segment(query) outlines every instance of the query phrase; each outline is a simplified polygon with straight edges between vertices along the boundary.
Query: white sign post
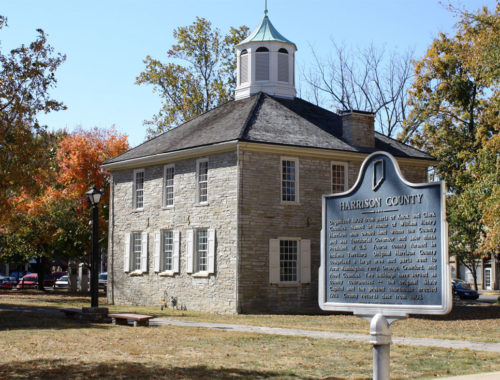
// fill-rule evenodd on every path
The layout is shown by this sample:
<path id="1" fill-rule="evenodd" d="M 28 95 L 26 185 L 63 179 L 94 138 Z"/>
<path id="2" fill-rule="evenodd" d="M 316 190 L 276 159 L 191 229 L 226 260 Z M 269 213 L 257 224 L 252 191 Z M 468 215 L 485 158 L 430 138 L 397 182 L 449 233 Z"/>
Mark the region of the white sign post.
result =
<path id="1" fill-rule="evenodd" d="M 377 152 L 368 156 L 362 164 L 356 184 L 347 192 L 323 196 L 323 207 L 321 241 L 321 265 L 319 271 L 319 305 L 323 310 L 338 311 L 350 311 L 360 317 L 370 320 L 370 341 L 373 345 L 373 378 L 377 380 L 389 379 L 391 334 L 390 324 L 397 320 L 406 318 L 408 314 L 447 314 L 452 305 L 450 271 L 447 248 L 447 226 L 445 218 L 445 186 L 443 182 L 415 184 L 406 181 L 402 176 L 397 161 L 389 153 Z"/>

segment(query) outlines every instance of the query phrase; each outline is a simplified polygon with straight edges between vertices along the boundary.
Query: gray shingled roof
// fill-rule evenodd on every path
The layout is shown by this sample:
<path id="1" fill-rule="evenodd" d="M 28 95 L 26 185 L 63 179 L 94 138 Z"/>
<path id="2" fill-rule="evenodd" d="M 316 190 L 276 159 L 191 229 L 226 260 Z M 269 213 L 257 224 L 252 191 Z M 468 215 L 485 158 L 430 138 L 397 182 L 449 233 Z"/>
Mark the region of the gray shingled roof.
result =
<path id="1" fill-rule="evenodd" d="M 351 145 L 342 139 L 342 121 L 339 115 L 298 98 L 290 99 L 279 98 L 260 93 L 245 99 L 232 101 L 205 113 L 126 152 L 107 161 L 106 164 L 171 152 L 235 140 L 249 142 L 318 148 L 350 152 L 370 153 L 374 151 L 383 150 L 395 156 L 422 159 L 433 159 L 430 155 L 378 133 L 375 134 L 375 149 L 362 148 Z"/>

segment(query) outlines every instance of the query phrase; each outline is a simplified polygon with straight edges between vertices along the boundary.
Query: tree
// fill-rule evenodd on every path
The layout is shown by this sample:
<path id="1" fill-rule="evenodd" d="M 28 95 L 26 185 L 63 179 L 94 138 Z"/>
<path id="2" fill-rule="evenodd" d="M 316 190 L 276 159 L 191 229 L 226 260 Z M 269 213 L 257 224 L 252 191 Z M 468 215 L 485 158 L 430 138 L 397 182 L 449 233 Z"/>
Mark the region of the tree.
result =
<path id="1" fill-rule="evenodd" d="M 90 246 L 90 229 L 87 222 L 91 219 L 86 192 L 94 185 L 104 193 L 99 206 L 100 244 L 107 243 L 109 212 L 109 172 L 102 170 L 101 166 L 105 161 L 126 151 L 129 147 L 126 135 L 119 134 L 115 129 L 108 130 L 96 128 L 89 131 L 80 129 L 68 135 L 60 142 L 56 157 L 58 169 L 56 179 L 57 197 L 62 199 L 63 205 L 70 215 L 62 213 L 59 218 L 60 233 L 54 242 L 68 250 L 81 254 L 85 251 L 89 252 Z M 79 235 L 81 239 L 74 239 Z"/>
<path id="2" fill-rule="evenodd" d="M 500 100 L 500 4 L 496 9 L 493 13 L 486 8 L 475 13 L 455 11 L 461 18 L 457 26 L 456 36 L 450 37 L 442 33 L 434 41 L 424 57 L 415 65 L 415 83 L 411 86 L 409 104 L 413 109 L 409 116 L 409 122 L 404 128 L 402 138 L 427 151 L 437 158 L 436 174 L 445 181 L 452 194 L 449 200 L 448 215 L 452 240 L 450 246 L 459 261 L 471 268 L 482 255 L 498 247 L 499 235 L 498 217 L 499 213 L 499 163 L 500 150 L 498 133 L 500 128 L 499 106 Z"/>
<path id="3" fill-rule="evenodd" d="M 8 199 L 19 192 L 21 188 L 35 187 L 37 183 L 34 179 L 37 168 L 43 164 L 43 151 L 48 148 L 42 144 L 47 140 L 42 136 L 46 133 L 45 127 L 40 125 L 37 119 L 37 113 L 42 112 L 58 111 L 66 108 L 63 104 L 50 98 L 48 91 L 56 85 L 55 71 L 66 58 L 60 54 L 54 54 L 54 50 L 47 42 L 46 36 L 42 29 L 38 29 L 38 37 L 28 46 L 23 45 L 4 54 L 0 49 L 0 214 L 7 214 Z M 7 25 L 7 19 L 0 15 L 0 29 Z"/>
<path id="4" fill-rule="evenodd" d="M 315 51 L 312 52 L 315 59 L 315 65 L 307 72 L 303 74 L 305 81 L 308 85 L 306 93 L 311 100 L 319 105 L 325 104 L 332 109 L 369 111 L 376 113 L 376 129 L 391 138 L 400 130 L 408 112 L 407 99 L 407 91 L 412 81 L 412 66 L 413 52 L 409 50 L 402 55 L 394 53 L 387 57 L 386 52 L 371 45 L 366 49 L 353 52 L 342 45 L 339 45 L 332 40 L 333 53 L 327 58 L 319 57 Z"/>
<path id="5" fill-rule="evenodd" d="M 167 53 L 169 59 L 179 61 L 180 63 L 169 62 L 165 64 L 156 59 L 147 56 L 144 61 L 146 68 L 136 79 L 136 84 L 146 84 L 154 86 L 154 91 L 159 93 L 163 100 L 162 108 L 158 114 L 144 124 L 151 126 L 148 129 L 148 138 L 153 137 L 234 98 L 234 91 L 236 84 L 236 58 L 233 47 L 248 35 L 248 27 L 231 28 L 229 34 L 223 36 L 218 28 L 213 28 L 210 22 L 203 18 L 198 18 L 191 26 L 177 28 L 173 34 L 177 42 Z"/>
<path id="6" fill-rule="evenodd" d="M 101 243 L 107 241 L 107 227 L 109 204 L 109 173 L 101 170 L 101 166 L 104 161 L 121 153 L 128 149 L 127 137 L 112 130 L 107 130 L 95 128 L 90 131 L 78 130 L 72 134 L 62 133 L 51 135 L 51 145 L 56 149 L 50 149 L 45 152 L 50 159 L 45 161 L 45 165 L 38 168 L 35 177 L 38 189 L 36 194 L 29 191 L 22 191 L 19 195 L 9 198 L 11 211 L 0 227 L 0 241 L 1 253 L 4 259 L 17 259 L 22 261 L 37 258 L 37 270 L 39 274 L 39 287 L 43 290 L 44 263 L 53 258 L 66 259 L 75 258 L 85 261 L 85 252 L 89 252 L 91 231 L 89 227 L 90 213 L 85 193 L 93 184 L 105 192 L 99 205 L 100 211 Z"/>

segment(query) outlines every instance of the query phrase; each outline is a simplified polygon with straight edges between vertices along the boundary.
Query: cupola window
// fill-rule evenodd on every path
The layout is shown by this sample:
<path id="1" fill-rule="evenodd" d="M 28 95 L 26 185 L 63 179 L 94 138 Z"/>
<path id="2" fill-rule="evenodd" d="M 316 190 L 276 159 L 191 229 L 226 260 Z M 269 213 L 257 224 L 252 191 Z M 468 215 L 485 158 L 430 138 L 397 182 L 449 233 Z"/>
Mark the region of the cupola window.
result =
<path id="1" fill-rule="evenodd" d="M 249 57 L 248 52 L 245 48 L 240 54 L 240 83 L 244 83 L 248 82 L 248 59 Z"/>
<path id="2" fill-rule="evenodd" d="M 256 51 L 256 69 L 255 73 L 257 81 L 269 80 L 269 50 L 264 47 L 259 47 Z"/>
<path id="3" fill-rule="evenodd" d="M 285 82 L 289 82 L 289 65 L 288 52 L 286 49 L 282 48 L 278 50 L 278 81 Z"/>

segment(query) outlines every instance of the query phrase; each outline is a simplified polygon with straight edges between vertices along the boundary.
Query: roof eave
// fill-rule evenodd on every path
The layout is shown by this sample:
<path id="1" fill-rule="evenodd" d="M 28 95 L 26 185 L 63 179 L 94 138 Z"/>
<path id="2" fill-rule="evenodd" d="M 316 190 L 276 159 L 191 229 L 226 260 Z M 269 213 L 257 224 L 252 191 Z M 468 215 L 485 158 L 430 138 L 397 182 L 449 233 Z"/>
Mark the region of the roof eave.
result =
<path id="1" fill-rule="evenodd" d="M 235 150 L 238 140 L 229 141 L 212 144 L 173 151 L 151 155 L 114 162 L 104 163 L 101 167 L 111 171 L 116 170 L 127 169 L 160 164 L 166 162 L 200 156 L 228 151 Z"/>

